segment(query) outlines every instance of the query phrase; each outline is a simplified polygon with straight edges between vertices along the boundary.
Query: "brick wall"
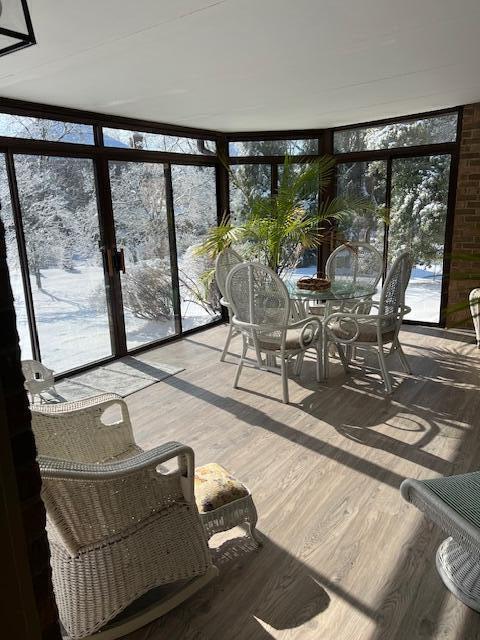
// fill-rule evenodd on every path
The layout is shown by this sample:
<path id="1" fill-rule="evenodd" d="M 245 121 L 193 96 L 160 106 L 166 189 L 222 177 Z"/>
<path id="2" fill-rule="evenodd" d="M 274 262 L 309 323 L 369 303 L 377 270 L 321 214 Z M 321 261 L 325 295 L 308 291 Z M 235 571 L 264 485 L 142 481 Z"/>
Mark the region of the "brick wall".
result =
<path id="1" fill-rule="evenodd" d="M 6 251 L 3 226 L 0 220 L 0 366 L 0 385 L 2 412 L 2 429 L 6 429 L 4 441 L 10 442 L 11 454 L 8 459 L 13 462 L 15 477 L 12 481 L 12 490 L 16 484 L 17 491 L 10 490 L 9 500 L 20 502 L 21 519 L 18 524 L 20 531 L 23 523 L 23 532 L 26 542 L 29 572 L 16 577 L 20 580 L 31 578 L 31 585 L 25 585 L 25 591 L 33 592 L 32 606 L 36 605 L 40 626 L 40 633 L 43 640 L 56 640 L 61 638 L 58 623 L 58 616 L 51 581 L 51 570 L 49 562 L 49 549 L 45 528 L 45 509 L 40 497 L 41 480 L 36 459 L 36 450 L 31 425 L 28 403 L 23 384 L 15 314 L 6 261 Z M 8 638 L 21 637 L 20 630 L 12 630 Z M 24 608 L 27 602 L 23 600 L 12 605 Z"/>
<path id="2" fill-rule="evenodd" d="M 449 283 L 449 307 L 467 302 L 469 291 L 476 286 L 480 286 L 480 103 L 464 106 L 458 176 L 453 236 L 452 241 L 452 256 L 451 275 Z M 473 326 L 468 309 L 447 314 L 447 326 Z M 477 256 L 478 260 L 471 261 L 455 259 L 456 254 Z M 463 279 L 463 274 L 468 274 L 472 278 L 470 281 Z"/>

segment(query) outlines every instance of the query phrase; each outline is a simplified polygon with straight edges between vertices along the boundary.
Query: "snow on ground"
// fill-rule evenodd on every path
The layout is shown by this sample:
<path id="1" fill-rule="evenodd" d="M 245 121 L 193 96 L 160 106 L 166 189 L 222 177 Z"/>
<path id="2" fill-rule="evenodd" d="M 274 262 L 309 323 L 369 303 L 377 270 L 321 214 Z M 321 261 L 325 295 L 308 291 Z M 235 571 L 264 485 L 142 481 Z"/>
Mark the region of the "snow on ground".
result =
<path id="1" fill-rule="evenodd" d="M 411 307 L 412 311 L 407 317 L 408 320 L 413 320 L 423 322 L 432 322 L 437 323 L 440 319 L 442 275 L 438 268 L 431 271 L 426 270 L 417 266 L 412 269 L 412 273 L 410 281 L 406 291 L 406 304 Z M 316 267 L 312 267 L 297 268 L 291 277 L 296 278 L 311 275 L 316 271 Z M 378 294 L 381 292 L 379 287 Z"/>
<path id="2" fill-rule="evenodd" d="M 76 270 L 48 269 L 42 270 L 42 290 L 38 289 L 33 278 L 32 285 L 37 325 L 43 362 L 59 373 L 111 355 L 109 326 L 104 289 L 103 270 L 97 266 L 80 266 Z M 433 276 L 414 270 L 406 295 L 406 303 L 413 308 L 408 318 L 413 320 L 439 322 L 441 287 L 441 275 Z M 132 349 L 175 333 L 173 320 L 163 321 L 149 321 L 134 317 L 130 312 L 125 311 L 125 318 L 128 348 Z M 19 271 L 12 271 L 10 275 L 14 294 L 18 328 L 23 359 L 31 358 L 29 332 L 21 278 Z M 206 324 L 215 319 L 197 304 L 191 302 L 182 304 L 182 316 L 183 328 L 187 329 Z M 295 271 L 293 278 L 313 273 L 313 268 L 302 268 Z"/>
<path id="3" fill-rule="evenodd" d="M 103 269 L 95 266 L 81 266 L 73 271 L 67 271 L 60 269 L 42 269 L 42 290 L 38 289 L 32 277 L 32 288 L 42 361 L 57 372 L 62 372 L 111 355 L 110 335 L 104 288 Z M 163 322 L 149 321 L 134 317 L 130 312 L 125 311 L 125 318 L 128 348 L 131 349 L 162 338 L 174 334 L 174 321 L 170 320 Z M 14 296 L 18 330 L 23 359 L 31 358 L 31 352 L 28 325 L 20 272 L 12 270 L 10 274 Z M 182 304 L 182 321 L 184 330 L 208 323 L 215 319 L 202 308 L 194 303 Z"/>

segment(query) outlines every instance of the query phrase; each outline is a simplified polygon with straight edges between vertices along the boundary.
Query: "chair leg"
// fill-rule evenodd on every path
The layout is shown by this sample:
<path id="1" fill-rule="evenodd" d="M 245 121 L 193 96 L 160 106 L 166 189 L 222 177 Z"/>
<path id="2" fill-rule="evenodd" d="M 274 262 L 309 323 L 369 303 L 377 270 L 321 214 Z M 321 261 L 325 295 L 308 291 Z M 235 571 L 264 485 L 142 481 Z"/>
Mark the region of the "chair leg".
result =
<path id="1" fill-rule="evenodd" d="M 282 384 L 283 402 L 287 404 L 289 403 L 288 380 L 288 365 L 286 357 L 281 357 L 281 372 Z"/>
<path id="2" fill-rule="evenodd" d="M 395 349 L 397 350 L 402 366 L 404 370 L 407 374 L 411 374 L 411 369 L 409 365 L 409 363 L 405 354 L 398 339 L 398 337 L 395 342 Z"/>
<path id="3" fill-rule="evenodd" d="M 243 336 L 243 345 L 241 358 L 237 369 L 233 385 L 233 388 L 238 388 L 238 384 L 240 376 L 244 363 L 244 361 L 246 354 L 248 346 L 247 340 Z"/>
<path id="4" fill-rule="evenodd" d="M 304 357 L 305 353 L 303 352 L 302 352 L 297 355 L 297 356 L 295 364 L 294 373 L 295 376 L 299 376 L 301 372 L 303 365 Z"/>
<path id="5" fill-rule="evenodd" d="M 392 391 L 392 386 L 391 377 L 387 368 L 383 348 L 380 347 L 377 352 L 378 354 L 378 358 L 381 372 L 385 387 L 386 393 L 391 395 Z"/>
<path id="6" fill-rule="evenodd" d="M 324 378 L 323 368 L 322 353 L 322 348 L 320 344 L 317 344 L 316 349 L 316 380 L 317 382 L 321 382 Z"/>
<path id="7" fill-rule="evenodd" d="M 230 324 L 228 333 L 223 351 L 220 359 L 221 363 L 225 361 L 225 358 L 228 353 L 228 351 L 232 337 L 233 337 L 233 331 L 234 329 L 232 324 Z"/>
<path id="8" fill-rule="evenodd" d="M 321 370 L 323 380 L 327 380 L 329 373 L 329 350 L 330 344 L 328 340 L 324 334 L 322 349 L 322 372 Z"/>
<path id="9" fill-rule="evenodd" d="M 347 374 L 349 370 L 348 365 L 348 360 L 340 344 L 336 343 L 336 347 L 345 372 Z"/>

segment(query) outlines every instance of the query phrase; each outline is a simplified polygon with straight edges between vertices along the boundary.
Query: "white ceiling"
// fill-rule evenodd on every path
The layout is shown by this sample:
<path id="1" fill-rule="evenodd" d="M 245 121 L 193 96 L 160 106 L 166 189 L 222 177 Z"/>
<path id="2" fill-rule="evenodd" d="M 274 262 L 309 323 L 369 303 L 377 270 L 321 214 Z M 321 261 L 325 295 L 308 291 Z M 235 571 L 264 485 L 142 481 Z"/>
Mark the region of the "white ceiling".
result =
<path id="1" fill-rule="evenodd" d="M 0 58 L 0 96 L 158 121 L 227 131 L 320 128 L 419 112 L 480 101 L 480 0 L 129 0 L 28 0 L 39 45 Z"/>

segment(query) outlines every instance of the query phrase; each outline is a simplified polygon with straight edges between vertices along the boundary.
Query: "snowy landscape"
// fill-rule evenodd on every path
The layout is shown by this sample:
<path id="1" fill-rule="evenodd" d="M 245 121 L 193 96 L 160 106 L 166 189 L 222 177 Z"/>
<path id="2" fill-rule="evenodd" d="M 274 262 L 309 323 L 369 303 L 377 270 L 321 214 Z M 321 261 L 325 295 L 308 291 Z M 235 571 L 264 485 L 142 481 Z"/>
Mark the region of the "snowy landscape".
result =
<path id="1" fill-rule="evenodd" d="M 98 267 L 80 266 L 74 271 L 69 272 L 59 269 L 49 269 L 44 271 L 43 290 L 37 290 L 32 282 L 36 319 L 43 362 L 57 372 L 62 372 L 111 355 L 110 335 L 105 296 L 99 295 L 104 285 L 103 273 Z M 135 317 L 130 311 L 125 311 L 128 349 L 132 349 L 163 338 L 175 333 L 173 318 L 162 322 L 148 321 Z M 15 301 L 18 328 L 23 359 L 31 358 L 30 340 L 21 277 L 19 271 L 12 271 L 10 275 Z M 213 321 L 216 317 L 209 314 L 200 306 L 192 302 L 182 303 L 182 324 L 184 331 Z"/>

